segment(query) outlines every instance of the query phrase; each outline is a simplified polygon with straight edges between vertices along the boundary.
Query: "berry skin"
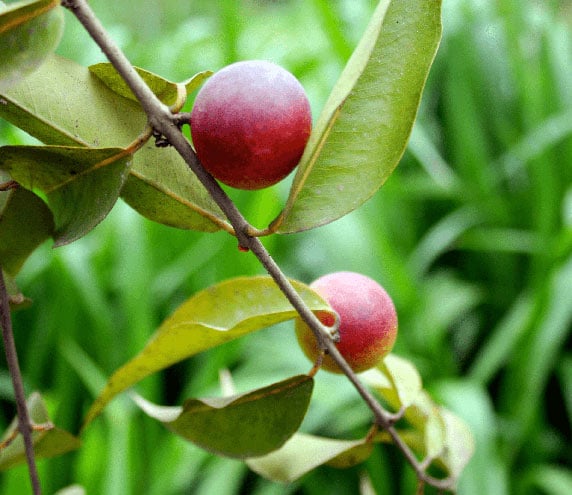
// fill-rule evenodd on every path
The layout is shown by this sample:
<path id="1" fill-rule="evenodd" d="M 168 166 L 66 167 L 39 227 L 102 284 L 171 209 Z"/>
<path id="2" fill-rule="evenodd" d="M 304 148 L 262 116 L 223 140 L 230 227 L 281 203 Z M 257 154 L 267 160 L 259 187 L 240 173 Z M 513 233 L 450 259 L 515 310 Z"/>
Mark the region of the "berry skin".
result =
<path id="1" fill-rule="evenodd" d="M 366 276 L 351 272 L 335 272 L 319 278 L 310 285 L 336 312 L 340 319 L 339 333 L 340 339 L 336 346 L 351 368 L 356 372 L 362 372 L 377 365 L 392 349 L 396 339 L 398 327 L 397 314 L 391 298 L 377 282 Z M 305 354 L 312 362 L 316 361 L 320 351 L 315 337 L 312 331 L 301 319 L 297 319 L 295 326 L 298 341 Z M 321 368 L 334 373 L 343 373 L 332 358 L 326 354 Z M 330 314 L 317 315 L 324 325 L 332 326 L 334 322 Z"/>
<path id="2" fill-rule="evenodd" d="M 265 61 L 242 61 L 230 65 L 215 73 L 205 84 L 197 95 L 191 115 L 191 131 L 193 143 L 198 157 L 206 170 L 223 183 L 239 189 L 254 190 L 271 186 L 286 177 L 299 162 L 311 132 L 312 121 L 310 105 L 302 86 L 292 74 L 275 64 Z"/>

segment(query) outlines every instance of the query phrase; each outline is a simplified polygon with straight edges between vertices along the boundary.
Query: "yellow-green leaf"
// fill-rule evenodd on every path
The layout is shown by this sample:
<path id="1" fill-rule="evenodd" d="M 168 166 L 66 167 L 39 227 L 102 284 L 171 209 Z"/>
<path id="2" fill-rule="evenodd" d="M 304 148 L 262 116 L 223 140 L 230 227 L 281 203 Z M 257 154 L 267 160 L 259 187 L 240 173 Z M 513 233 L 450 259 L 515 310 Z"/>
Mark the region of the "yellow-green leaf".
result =
<path id="1" fill-rule="evenodd" d="M 57 456 L 78 448 L 81 444 L 79 439 L 66 431 L 53 426 L 39 431 L 33 431 L 32 438 L 36 457 L 41 458 L 47 458 Z M 0 472 L 22 463 L 26 461 L 23 439 L 19 433 L 14 440 L 6 447 L 0 451 Z M 34 424 L 46 426 L 51 422 L 40 394 L 34 393 L 28 398 L 27 405 L 31 420 Z M 17 419 L 14 420 L 3 435 L 2 441 L 8 438 L 18 429 Z"/>
<path id="2" fill-rule="evenodd" d="M 396 395 L 396 398 L 400 406 L 406 408 L 414 402 L 417 396 L 422 389 L 422 382 L 420 374 L 412 363 L 404 359 L 393 354 L 389 354 L 380 364 L 378 367 L 390 380 L 392 384 L 392 388 Z"/>
<path id="3" fill-rule="evenodd" d="M 462 471 L 469 461 L 474 453 L 475 447 L 473 435 L 465 422 L 459 417 L 448 409 L 441 407 L 440 414 L 443 420 L 445 427 L 445 448 L 439 459 L 445 466 L 452 477 L 458 478 Z"/>
<path id="4" fill-rule="evenodd" d="M 214 71 L 206 70 L 198 73 L 181 83 L 186 87 L 187 95 L 190 94 L 200 87 L 203 82 L 211 76 L 212 76 L 213 72 Z"/>
<path id="5" fill-rule="evenodd" d="M 111 63 L 106 62 L 89 66 L 90 72 L 100 79 L 109 89 L 121 96 L 129 99 L 138 103 L 137 99 L 123 78 L 120 76 Z M 142 68 L 133 67 L 157 97 L 166 105 L 171 105 L 177 100 L 177 87 L 176 83 L 170 81 Z"/>
<path id="6" fill-rule="evenodd" d="M 365 32 L 334 88 L 315 126 L 295 176 L 285 209 L 273 223 L 272 228 L 281 233 L 296 232 L 328 223 L 359 207 L 378 190 L 397 165 L 404 151 L 415 119 L 423 88 L 441 36 L 441 0 L 381 0 Z"/>
<path id="7" fill-rule="evenodd" d="M 112 92 L 86 68 L 75 62 L 56 55 L 48 56 L 45 63 L 25 80 L 3 92 L 0 108 L 0 116 L 46 144 L 51 145 L 77 146 L 98 148 L 105 147 L 115 147 L 124 148 L 136 138 L 145 127 L 147 119 L 141 107 L 135 103 Z"/>
<path id="8" fill-rule="evenodd" d="M 297 313 L 271 278 L 267 276 L 241 277 L 228 280 L 199 292 L 185 302 L 165 321 L 140 353 L 113 374 L 104 389 L 89 410 L 85 420 L 85 425 L 93 420 L 111 399 L 149 375 L 189 357 L 255 331 L 296 317 Z M 300 282 L 292 281 L 295 288 L 312 311 L 331 311 L 330 307 L 311 289 Z"/>
<path id="9" fill-rule="evenodd" d="M 365 442 L 365 441 L 343 452 L 327 462 L 327 465 L 333 467 L 340 469 L 345 469 L 364 462 L 371 454 L 374 446 L 373 442 Z"/>
<path id="10" fill-rule="evenodd" d="M 402 408 L 406 408 L 413 404 L 422 389 L 422 382 L 419 373 L 413 364 L 407 360 L 390 353 L 384 359 L 377 367 L 367 371 L 362 374 L 363 379 L 370 387 L 378 392 L 396 411 Z"/>
<path id="11" fill-rule="evenodd" d="M 0 7 L 0 92 L 21 81 L 43 63 L 47 56 L 55 50 L 59 43 L 63 32 L 64 18 L 63 11 L 59 0 L 30 0 L 13 3 L 7 6 Z"/>
<path id="12" fill-rule="evenodd" d="M 129 99 L 138 103 L 137 99 L 129 87 L 121 76 L 117 72 L 111 63 L 106 62 L 90 65 L 89 70 L 105 84 L 110 89 L 121 96 Z M 149 71 L 138 67 L 133 67 L 157 97 L 165 104 L 169 106 L 174 104 L 177 100 L 178 96 L 177 84 Z M 201 85 L 203 81 L 212 75 L 212 71 L 203 71 L 196 74 L 181 84 L 185 89 L 185 95 L 193 91 Z"/>
<path id="13" fill-rule="evenodd" d="M 421 449 L 421 453 L 427 457 L 433 459 L 442 453 L 445 446 L 445 425 L 441 413 L 441 408 L 437 406 L 426 391 L 422 390 L 417 396 L 414 402 L 405 412 L 405 418 L 410 424 L 414 426 L 421 436 L 422 442 Z"/>
<path id="14" fill-rule="evenodd" d="M 443 419 L 440 413 L 441 409 L 436 405 L 427 392 L 423 390 L 420 376 L 413 364 L 402 358 L 389 354 L 378 367 L 367 371 L 360 375 L 363 381 L 386 401 L 396 412 L 404 407 L 404 417 L 414 430 L 407 430 L 404 440 L 413 448 L 421 454 L 433 459 L 442 453 L 445 445 L 445 427 Z"/>
<path id="15" fill-rule="evenodd" d="M 358 460 L 363 460 L 362 455 L 366 458 L 369 454 L 364 440 L 338 440 L 301 433 L 297 433 L 278 450 L 265 456 L 246 460 L 247 465 L 258 474 L 272 481 L 287 483 L 291 483 L 317 467 L 330 462 L 336 463 L 336 459 L 342 459 L 340 467 L 344 465 L 343 456 L 350 452 L 356 453 L 361 449 Z"/>

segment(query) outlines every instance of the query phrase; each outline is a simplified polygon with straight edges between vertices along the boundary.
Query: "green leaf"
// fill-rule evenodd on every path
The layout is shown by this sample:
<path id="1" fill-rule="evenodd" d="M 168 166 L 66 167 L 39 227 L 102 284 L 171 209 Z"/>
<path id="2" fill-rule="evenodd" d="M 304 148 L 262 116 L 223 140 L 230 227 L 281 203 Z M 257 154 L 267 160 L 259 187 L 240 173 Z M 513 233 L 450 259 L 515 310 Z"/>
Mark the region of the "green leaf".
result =
<path id="1" fill-rule="evenodd" d="M 138 100 L 124 80 L 115 69 L 111 63 L 100 63 L 89 66 L 89 71 L 104 83 L 111 90 L 121 96 L 129 99 L 139 104 Z M 167 80 L 153 73 L 141 68 L 133 67 L 157 97 L 166 105 L 172 105 L 177 99 L 177 84 Z"/>
<path id="2" fill-rule="evenodd" d="M 416 429 L 420 436 L 421 443 L 419 446 L 419 451 L 428 458 L 434 459 L 441 455 L 446 446 L 446 426 L 443 418 L 441 414 L 441 408 L 437 406 L 426 391 L 422 390 L 417 396 L 413 404 L 405 410 L 405 419 Z M 415 448 L 415 444 L 410 446 Z"/>
<path id="3" fill-rule="evenodd" d="M 360 375 L 365 383 L 382 396 L 387 403 L 397 411 L 402 408 L 406 408 L 413 404 L 422 389 L 422 382 L 419 373 L 413 364 L 405 359 L 392 354 L 388 354 L 378 366 L 365 372 Z"/>
<path id="4" fill-rule="evenodd" d="M 340 469 L 352 467 L 365 461 L 371 455 L 374 446 L 373 442 L 365 442 L 365 441 L 341 453 L 326 463 L 329 466 Z"/>
<path id="5" fill-rule="evenodd" d="M 55 50 L 62 36 L 64 23 L 64 13 L 59 0 L 39 0 L 35 1 L 21 1 L 8 6 L 0 7 L 0 92 L 21 81 L 40 66 L 49 54 Z"/>
<path id="6" fill-rule="evenodd" d="M 53 233 L 54 225 L 52 214 L 46 204 L 32 192 L 22 188 L 18 188 L 0 193 L 0 265 L 10 276 L 15 276 L 19 271 L 30 254 Z"/>
<path id="7" fill-rule="evenodd" d="M 126 177 L 131 157 L 124 150 L 117 148 L 104 149 L 50 146 L 6 146 L 1 148 L 0 168 L 10 173 L 11 177 L 25 188 L 39 190 L 46 195 L 55 220 L 55 229 L 54 238 L 57 246 L 72 242 L 92 230 L 109 212 L 117 200 Z"/>
<path id="8" fill-rule="evenodd" d="M 405 419 L 414 427 L 414 431 L 408 431 L 405 440 L 408 445 L 423 455 L 433 459 L 443 452 L 445 445 L 445 425 L 440 413 L 440 409 L 433 401 L 427 392 L 422 389 L 421 377 L 413 364 L 402 358 L 389 354 L 379 366 L 360 374 L 362 382 L 379 394 L 396 412 L 405 407 L 404 414 Z"/>
<path id="9" fill-rule="evenodd" d="M 433 413 L 427 416 L 422 430 L 424 443 L 423 444 L 425 456 L 431 459 L 437 459 L 441 453 L 442 454 L 446 445 L 446 427 L 442 416 L 438 408 L 433 408 Z"/>
<path id="10" fill-rule="evenodd" d="M 350 452 L 356 453 L 366 445 L 364 440 L 339 440 L 315 436 L 302 433 L 297 433 L 278 450 L 265 456 L 246 460 L 247 464 L 253 471 L 270 480 L 278 482 L 291 483 L 317 467 L 331 462 L 336 466 L 336 459 L 341 459 Z M 361 461 L 364 453 L 368 455 L 367 445 L 358 457 Z M 339 463 L 340 467 L 344 465 Z"/>
<path id="11" fill-rule="evenodd" d="M 463 420 L 447 409 L 442 407 L 440 413 L 445 425 L 445 448 L 439 458 L 443 463 L 452 477 L 458 478 L 462 471 L 469 461 L 474 453 L 475 448 L 473 436 L 469 428 Z"/>
<path id="12" fill-rule="evenodd" d="M 452 478 L 457 479 L 473 455 L 475 448 L 475 443 L 473 435 L 465 421 L 448 409 L 444 407 L 436 405 L 427 392 L 423 390 L 417 397 L 413 405 L 405 411 L 405 419 L 418 431 L 405 440 L 411 447 L 421 452 L 429 459 L 435 462 L 446 470 Z M 410 444 L 409 439 L 413 440 Z"/>
<path id="13" fill-rule="evenodd" d="M 78 485 L 70 485 L 70 486 L 63 488 L 55 493 L 55 495 L 86 495 L 86 491 L 82 486 Z"/>
<path id="14" fill-rule="evenodd" d="M 32 436 L 35 454 L 37 458 L 47 458 L 57 456 L 79 448 L 81 443 L 80 440 L 66 431 L 52 426 L 51 428 L 33 432 Z M 16 438 L 6 447 L 0 451 L 0 471 L 8 469 L 25 461 L 25 451 L 22 437 L 19 433 Z M 51 422 L 40 394 L 34 392 L 27 401 L 27 405 L 32 423 L 36 425 L 46 425 Z M 4 434 L 2 440 L 9 438 L 18 429 L 16 417 Z"/>
<path id="15" fill-rule="evenodd" d="M 213 75 L 213 71 L 206 70 L 198 73 L 193 76 L 182 83 L 185 87 L 188 96 L 190 94 L 200 87 L 204 81 Z"/>
<path id="16" fill-rule="evenodd" d="M 390 381 L 392 386 L 388 394 L 395 394 L 395 402 L 401 407 L 406 408 L 413 404 L 418 395 L 422 389 L 422 381 L 418 371 L 412 363 L 393 354 L 388 354 L 378 367 Z"/>
<path id="17" fill-rule="evenodd" d="M 94 419 L 111 399 L 144 378 L 177 362 L 255 331 L 296 317 L 297 313 L 270 277 L 241 277 L 228 280 L 199 292 L 185 302 L 165 321 L 140 353 L 113 374 L 103 390 L 88 412 L 85 421 L 86 425 Z M 300 282 L 291 281 L 295 288 L 312 311 L 331 311 L 330 307 L 311 289 Z"/>
<path id="18" fill-rule="evenodd" d="M 405 149 L 419 105 L 421 94 L 441 36 L 440 0 L 382 0 L 376 9 L 366 31 L 335 86 L 315 126 L 296 174 L 285 209 L 271 226 L 280 233 L 296 232 L 326 224 L 356 209 L 378 190 L 397 165 Z"/>
<path id="19" fill-rule="evenodd" d="M 129 87 L 115 69 L 111 63 L 99 63 L 89 67 L 89 70 L 95 75 L 109 88 L 114 92 L 122 96 L 138 103 L 137 99 Z M 141 68 L 135 67 L 134 68 L 157 97 L 165 104 L 169 106 L 173 105 L 177 100 L 178 93 L 177 84 L 167 80 L 158 75 Z M 201 85 L 203 81 L 212 75 L 212 71 L 202 71 L 181 84 L 185 89 L 187 94 Z"/>
<path id="20" fill-rule="evenodd" d="M 297 431 L 307 411 L 313 388 L 313 379 L 306 375 L 299 375 L 269 386 L 243 394 L 220 398 L 198 399 L 190 399 L 185 402 L 183 407 L 165 407 L 157 406 L 139 397 L 134 398 L 139 406 L 150 416 L 164 423 L 167 428 L 186 439 L 215 454 L 235 458 L 244 458 L 261 456 L 278 449 Z"/>
<path id="21" fill-rule="evenodd" d="M 79 146 L 95 148 L 112 147 L 126 148 L 145 128 L 147 121 L 145 114 L 138 104 L 113 92 L 87 69 L 69 60 L 56 56 L 52 56 L 23 83 L 11 88 L 0 96 L 0 116 L 48 145 Z M 151 141 L 134 155 L 132 166 L 121 197 L 142 215 L 154 221 L 177 227 L 202 231 L 216 231 L 225 220 L 224 215 L 179 155 L 172 149 L 159 149 Z"/>
<path id="22" fill-rule="evenodd" d="M 178 153 L 172 148 L 156 148 L 153 143 L 148 143 L 134 155 L 134 162 L 121 194 L 122 199 L 140 214 L 150 220 L 181 229 L 190 229 L 205 232 L 213 232 L 219 230 L 221 225 L 226 224 L 226 217 L 215 203 Z"/>
<path id="23" fill-rule="evenodd" d="M 112 92 L 86 68 L 70 60 L 52 54 L 43 65 L 23 82 L 10 88 L 2 93 L 3 103 L 0 107 L 0 116 L 46 144 L 55 145 L 93 147 L 125 147 L 137 137 L 145 127 L 147 119 L 139 105 Z"/>

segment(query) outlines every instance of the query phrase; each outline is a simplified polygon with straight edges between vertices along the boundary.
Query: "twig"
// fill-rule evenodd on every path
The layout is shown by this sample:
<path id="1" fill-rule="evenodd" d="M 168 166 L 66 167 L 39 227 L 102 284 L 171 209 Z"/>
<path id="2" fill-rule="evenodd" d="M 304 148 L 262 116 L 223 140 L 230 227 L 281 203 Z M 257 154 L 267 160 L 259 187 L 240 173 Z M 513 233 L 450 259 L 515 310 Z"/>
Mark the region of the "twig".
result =
<path id="1" fill-rule="evenodd" d="M 19 433 L 19 429 L 17 428 L 10 433 L 11 434 L 0 443 L 0 452 L 7 447 L 12 444 L 17 437 Z M 39 432 L 45 432 L 50 430 L 54 428 L 53 423 L 50 422 L 42 424 L 31 424 L 31 430 Z"/>
<path id="2" fill-rule="evenodd" d="M 0 183 L 0 191 L 8 191 L 14 189 L 18 189 L 19 185 L 16 181 L 12 180 L 2 183 Z"/>
<path id="3" fill-rule="evenodd" d="M 166 138 L 182 157 L 226 216 L 232 227 L 241 249 L 252 251 L 301 317 L 313 331 L 321 348 L 325 349 L 346 375 L 373 413 L 377 424 L 386 429 L 415 471 L 419 479 L 438 488 L 450 489 L 454 480 L 448 478 L 443 480 L 430 477 L 425 473 L 415 455 L 392 426 L 396 417 L 384 410 L 369 390 L 364 386 L 339 352 L 330 336 L 331 329 L 322 324 L 304 302 L 255 234 L 259 233 L 246 220 L 214 178 L 202 167 L 189 143 L 180 130 L 180 119 L 175 115 L 155 96 L 108 34 L 85 0 L 63 0 L 62 5 L 70 9 L 101 49 L 117 71 L 123 78 L 139 101 L 148 118 L 149 124 Z"/>
<path id="4" fill-rule="evenodd" d="M 9 304 L 9 299 L 3 273 L 0 266 L 0 324 L 2 328 L 2 334 L 9 373 L 11 377 L 14 391 L 17 410 L 18 426 L 23 438 L 30 479 L 34 495 L 41 495 L 41 487 L 35 460 L 34 450 L 32 436 L 32 426 L 26 402 L 26 398 L 14 340 Z"/>

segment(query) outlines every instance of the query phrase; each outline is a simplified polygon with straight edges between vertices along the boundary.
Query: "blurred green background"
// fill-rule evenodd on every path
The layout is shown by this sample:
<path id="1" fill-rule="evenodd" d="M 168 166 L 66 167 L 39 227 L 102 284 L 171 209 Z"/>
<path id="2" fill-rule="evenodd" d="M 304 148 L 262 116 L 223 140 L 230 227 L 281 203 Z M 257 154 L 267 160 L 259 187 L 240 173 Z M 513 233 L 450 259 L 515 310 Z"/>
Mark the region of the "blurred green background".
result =
<path id="1" fill-rule="evenodd" d="M 298 235 L 266 237 L 265 244 L 288 275 L 306 282 L 333 270 L 356 270 L 379 280 L 392 295 L 399 311 L 400 333 L 395 352 L 415 362 L 430 393 L 470 423 L 478 448 L 460 483 L 459 494 L 572 494 L 572 49 L 572 2 L 568 0 L 443 0 L 444 37 L 423 98 L 420 115 L 402 163 L 380 192 L 359 210 L 330 225 Z M 54 250 L 46 243 L 29 260 L 18 278 L 22 291 L 35 301 L 31 308 L 14 314 L 15 332 L 27 390 L 41 390 L 56 424 L 74 431 L 106 376 L 138 352 L 161 321 L 181 302 L 200 289 L 233 276 L 262 273 L 253 255 L 238 252 L 236 241 L 224 233 L 205 235 L 152 224 L 120 202 L 108 218 L 83 240 Z M 315 118 L 376 6 L 374 0 L 197 0 L 193 2 L 146 0 L 91 0 L 93 8 L 133 63 L 176 81 L 208 68 L 215 70 L 238 59 L 271 59 L 292 71 L 308 90 Z M 74 482 L 83 485 L 89 494 L 209 495 L 244 494 L 347 494 L 369 489 L 378 494 L 415 493 L 415 479 L 395 448 L 380 446 L 365 464 L 343 471 L 322 467 L 290 486 L 270 483 L 249 472 L 241 462 L 214 457 L 172 435 L 139 412 L 128 400 L 119 399 L 86 432 L 81 450 L 39 464 L 43 485 L 48 494 Z M 241 391 L 308 370 L 308 364 L 296 345 L 291 325 L 284 324 L 229 344 L 174 367 L 143 382 L 139 390 L 147 399 L 166 404 L 180 404 L 186 397 L 218 394 L 218 370 L 229 367 Z M 302 430 L 343 438 L 356 438 L 367 430 L 370 413 L 344 378 L 319 373 L 312 405 Z M 260 228 L 272 219 L 287 195 L 287 183 L 262 192 L 232 194 L 248 218 Z M 58 52 L 86 65 L 104 60 L 101 52 L 67 13 L 66 33 Z M 26 468 L 22 467 L 0 474 L 0 495 L 29 493 Z M 2 358 L 0 372 L 1 428 L 14 416 L 12 387 Z M 30 137 L 0 121 L 0 144 L 30 143 Z"/>

